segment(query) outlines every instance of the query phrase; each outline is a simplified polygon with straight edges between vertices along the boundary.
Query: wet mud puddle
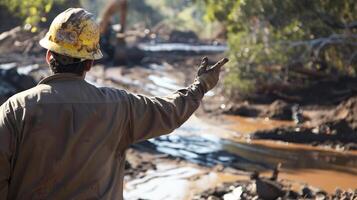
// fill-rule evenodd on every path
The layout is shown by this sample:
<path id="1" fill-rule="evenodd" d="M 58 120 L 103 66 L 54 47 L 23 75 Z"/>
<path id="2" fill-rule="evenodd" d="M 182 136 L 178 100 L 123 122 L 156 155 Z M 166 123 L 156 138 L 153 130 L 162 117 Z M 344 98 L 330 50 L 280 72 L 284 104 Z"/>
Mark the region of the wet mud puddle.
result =
<path id="1" fill-rule="evenodd" d="M 145 199 L 162 200 L 170 199 L 177 200 L 190 199 L 197 194 L 203 191 L 213 187 L 223 182 L 231 182 L 240 179 L 244 179 L 244 177 L 228 174 L 227 173 L 211 172 L 192 166 L 178 166 L 174 164 L 162 163 L 158 163 L 156 170 L 152 170 L 147 172 L 144 177 L 132 180 L 126 183 L 124 187 L 124 199 L 129 200 Z"/>

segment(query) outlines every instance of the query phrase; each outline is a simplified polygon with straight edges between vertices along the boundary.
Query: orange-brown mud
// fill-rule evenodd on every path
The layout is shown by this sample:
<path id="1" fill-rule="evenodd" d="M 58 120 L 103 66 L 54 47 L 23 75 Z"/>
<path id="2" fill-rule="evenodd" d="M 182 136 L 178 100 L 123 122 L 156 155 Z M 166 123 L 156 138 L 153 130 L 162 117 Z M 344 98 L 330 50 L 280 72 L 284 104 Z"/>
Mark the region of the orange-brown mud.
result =
<path id="1" fill-rule="evenodd" d="M 268 118 L 256 118 L 246 117 L 227 115 L 223 115 L 222 118 L 226 123 L 224 126 L 229 129 L 240 133 L 241 134 L 249 134 L 255 132 L 259 130 L 267 130 L 276 128 L 284 126 L 290 126 L 295 124 L 291 121 L 281 120 L 272 120 Z"/>

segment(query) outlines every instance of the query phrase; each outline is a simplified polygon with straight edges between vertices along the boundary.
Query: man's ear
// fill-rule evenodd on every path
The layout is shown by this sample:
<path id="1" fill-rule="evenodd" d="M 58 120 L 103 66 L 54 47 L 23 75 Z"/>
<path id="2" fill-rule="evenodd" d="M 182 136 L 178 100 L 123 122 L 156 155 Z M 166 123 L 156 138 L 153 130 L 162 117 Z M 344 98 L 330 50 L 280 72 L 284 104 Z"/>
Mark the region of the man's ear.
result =
<path id="1" fill-rule="evenodd" d="M 94 60 L 86 60 L 85 65 L 85 71 L 90 71 L 91 67 L 93 66 Z"/>
<path id="2" fill-rule="evenodd" d="M 46 61 L 48 65 L 50 64 L 50 60 L 52 56 L 51 52 L 48 50 L 47 49 L 46 56 Z"/>

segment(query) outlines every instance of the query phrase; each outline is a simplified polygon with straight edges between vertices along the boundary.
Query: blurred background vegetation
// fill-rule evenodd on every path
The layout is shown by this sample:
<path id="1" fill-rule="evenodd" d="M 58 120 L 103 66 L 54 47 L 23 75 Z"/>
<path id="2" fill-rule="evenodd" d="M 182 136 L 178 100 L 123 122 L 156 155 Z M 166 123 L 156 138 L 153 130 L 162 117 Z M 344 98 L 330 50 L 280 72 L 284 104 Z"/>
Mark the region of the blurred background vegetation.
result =
<path id="1" fill-rule="evenodd" d="M 357 8 L 356 0 L 248 0 L 129 0 L 128 23 L 129 28 L 139 24 L 150 29 L 161 25 L 168 29 L 186 31 L 193 31 L 201 38 L 215 40 L 217 36 L 226 39 L 229 47 L 229 55 L 231 60 L 225 80 L 225 91 L 228 96 L 241 99 L 264 92 L 284 88 L 290 88 L 307 86 L 317 81 L 342 77 L 357 77 L 357 16 L 355 12 Z M 68 7 L 82 6 L 99 16 L 107 0 L 79 0 L 75 1 L 65 0 L 0 0 L 0 10 L 3 16 L 10 13 L 16 22 L 30 25 L 32 31 L 36 31 L 37 27 L 47 27 L 49 23 L 56 14 Z"/>
<path id="2" fill-rule="evenodd" d="M 242 96 L 275 88 L 287 86 L 301 86 L 308 85 L 317 80 L 337 78 L 341 76 L 356 76 L 357 68 L 357 30 L 357 17 L 354 13 L 357 9 L 357 4 L 355 0 L 287 0 L 283 1 L 277 0 L 205 0 L 206 6 L 206 16 L 209 21 L 218 20 L 226 25 L 228 33 L 228 41 L 230 48 L 231 63 L 226 81 L 227 91 L 235 97 L 237 92 Z"/>

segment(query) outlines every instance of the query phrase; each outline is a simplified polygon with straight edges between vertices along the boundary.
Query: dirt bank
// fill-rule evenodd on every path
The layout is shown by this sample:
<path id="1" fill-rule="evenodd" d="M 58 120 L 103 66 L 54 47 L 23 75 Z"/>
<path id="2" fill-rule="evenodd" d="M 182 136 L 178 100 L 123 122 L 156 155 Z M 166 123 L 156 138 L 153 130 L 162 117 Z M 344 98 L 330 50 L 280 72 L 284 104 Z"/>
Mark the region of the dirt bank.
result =
<path id="1" fill-rule="evenodd" d="M 321 112 L 315 111 L 313 116 L 310 114 L 309 120 L 294 126 L 276 128 L 276 129 L 260 131 L 253 133 L 252 138 L 257 139 L 267 139 L 278 140 L 297 143 L 305 143 L 315 145 L 319 145 L 330 146 L 334 148 L 349 150 L 357 150 L 357 96 L 354 96 L 342 102 L 337 106 Z"/>

